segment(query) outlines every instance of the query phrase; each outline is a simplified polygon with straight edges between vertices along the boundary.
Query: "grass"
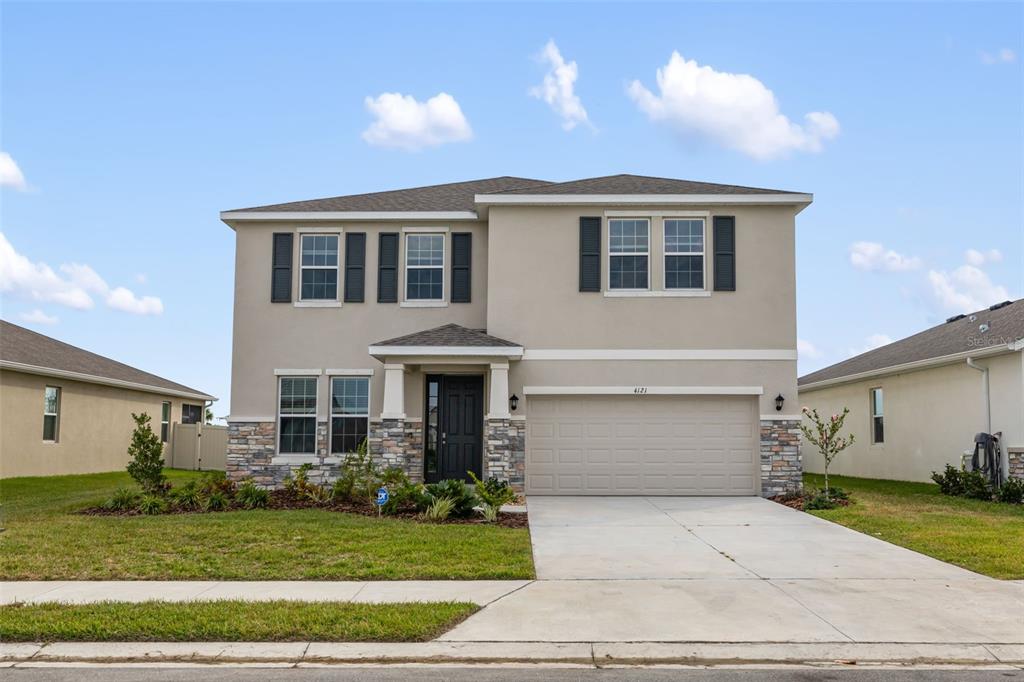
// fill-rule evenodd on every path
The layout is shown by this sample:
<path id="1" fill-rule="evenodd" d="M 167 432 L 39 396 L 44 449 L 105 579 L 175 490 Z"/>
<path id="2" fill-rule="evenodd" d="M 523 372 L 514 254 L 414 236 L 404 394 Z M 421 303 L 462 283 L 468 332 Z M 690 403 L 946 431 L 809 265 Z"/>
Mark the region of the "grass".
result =
<path id="1" fill-rule="evenodd" d="M 808 512 L 829 520 L 890 542 L 991 577 L 1003 579 L 1024 579 L 1024 506 L 974 500 L 941 495 L 935 484 L 829 476 L 830 484 L 851 492 L 854 503 L 845 508 Z M 823 475 L 804 474 L 805 485 L 824 487 Z"/>
<path id="2" fill-rule="evenodd" d="M 6 530 L 0 534 L 0 580 L 216 579 L 235 580 L 306 579 L 359 580 L 462 579 L 524 579 L 534 577 L 528 530 L 465 524 L 438 525 L 317 510 L 264 510 L 156 516 L 110 517 L 76 515 L 73 511 L 99 503 L 119 487 L 132 486 L 125 472 L 53 477 L 17 478 L 0 481 L 0 510 Z M 176 485 L 196 476 L 194 472 L 168 471 Z"/>
<path id="3" fill-rule="evenodd" d="M 49 603 L 0 607 L 0 642 L 99 641 L 278 641 L 406 642 L 432 640 L 477 610 L 475 604 L 454 602 L 438 603 L 364 604 L 331 602 L 311 603 L 288 601 L 254 602 L 232 601 L 179 603 L 151 602 L 138 603 L 108 602 L 79 605 Z"/>

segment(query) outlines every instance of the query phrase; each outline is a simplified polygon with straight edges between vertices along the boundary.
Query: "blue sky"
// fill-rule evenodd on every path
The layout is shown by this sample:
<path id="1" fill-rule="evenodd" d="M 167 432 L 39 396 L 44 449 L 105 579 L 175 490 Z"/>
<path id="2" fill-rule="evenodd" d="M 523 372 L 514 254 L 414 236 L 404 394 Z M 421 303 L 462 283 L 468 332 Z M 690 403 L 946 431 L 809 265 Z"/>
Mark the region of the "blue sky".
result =
<path id="1" fill-rule="evenodd" d="M 1024 88 L 1021 59 L 1024 4 L 615 4 L 577 5 L 130 3 L 2 3 L 0 158 L 0 286 L 3 318 L 220 396 L 217 415 L 229 413 L 233 238 L 217 212 L 252 205 L 502 175 L 559 180 L 626 172 L 814 192 L 816 202 L 798 217 L 798 307 L 802 373 L 932 325 L 970 305 L 1021 296 L 1024 282 Z M 393 125 L 403 102 L 423 119 L 400 135 Z M 541 53 L 550 39 L 564 63 L 561 82 Z M 531 92 L 552 74 L 551 103 Z M 659 89 L 656 70 L 666 69 L 667 89 Z M 386 92 L 414 99 L 378 100 Z M 699 86 L 686 93 L 688 76 Z"/>

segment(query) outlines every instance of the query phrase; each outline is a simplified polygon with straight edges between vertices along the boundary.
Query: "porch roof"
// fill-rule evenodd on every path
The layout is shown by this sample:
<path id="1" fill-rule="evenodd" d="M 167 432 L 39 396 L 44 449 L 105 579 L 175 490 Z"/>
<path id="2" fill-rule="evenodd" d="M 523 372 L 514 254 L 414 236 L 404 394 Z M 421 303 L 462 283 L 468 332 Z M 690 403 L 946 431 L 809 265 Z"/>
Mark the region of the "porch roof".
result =
<path id="1" fill-rule="evenodd" d="M 368 347 L 369 354 L 376 357 L 397 356 L 490 356 L 521 357 L 524 348 L 517 343 L 487 334 L 486 331 L 471 329 L 452 323 L 437 327 L 377 342 Z"/>

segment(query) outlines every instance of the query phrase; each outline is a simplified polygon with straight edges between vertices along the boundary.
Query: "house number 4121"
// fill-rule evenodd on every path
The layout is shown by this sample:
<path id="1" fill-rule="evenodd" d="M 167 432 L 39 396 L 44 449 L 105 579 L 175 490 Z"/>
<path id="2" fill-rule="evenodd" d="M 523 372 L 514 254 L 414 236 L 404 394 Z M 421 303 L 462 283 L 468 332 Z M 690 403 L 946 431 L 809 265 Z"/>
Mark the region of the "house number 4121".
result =
<path id="1" fill-rule="evenodd" d="M 633 392 L 638 395 L 642 394 L 646 394 L 648 392 L 648 388 L 646 387 L 639 387 L 639 386 L 634 388 Z"/>

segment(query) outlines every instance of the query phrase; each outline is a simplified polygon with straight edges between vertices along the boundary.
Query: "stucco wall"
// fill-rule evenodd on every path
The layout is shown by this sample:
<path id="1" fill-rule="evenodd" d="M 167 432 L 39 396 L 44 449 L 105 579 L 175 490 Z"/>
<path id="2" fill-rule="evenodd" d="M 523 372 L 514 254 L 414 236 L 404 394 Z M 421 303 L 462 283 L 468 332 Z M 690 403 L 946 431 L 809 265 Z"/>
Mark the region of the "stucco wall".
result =
<path id="1" fill-rule="evenodd" d="M 844 406 L 851 408 L 844 432 L 852 431 L 858 441 L 833 461 L 830 472 L 861 477 L 901 480 L 929 481 L 931 472 L 943 469 L 946 464 L 960 466 L 962 451 L 973 448 L 974 434 L 985 430 L 981 373 L 960 363 L 889 376 L 800 393 L 800 405 L 818 409 L 823 416 L 841 412 Z M 977 361 L 990 369 L 993 431 L 1004 431 L 1004 447 L 1024 446 L 1024 421 L 1021 353 L 1010 353 Z M 875 387 L 883 388 L 885 440 L 883 444 L 871 444 L 869 393 Z M 803 450 L 806 471 L 823 472 L 823 459 L 813 448 L 805 446 Z"/>
<path id="2" fill-rule="evenodd" d="M 182 402 L 203 405 L 201 400 L 186 400 L 149 393 L 0 369 L 0 412 L 2 419 L 0 430 L 0 478 L 87 473 L 122 470 L 128 462 L 127 449 L 134 426 L 131 413 L 147 412 L 152 418 L 151 427 L 159 434 L 162 402 L 169 400 L 172 404 L 171 423 L 180 422 Z M 44 390 L 47 385 L 61 387 L 59 436 L 57 442 L 43 442 L 43 418 Z"/>

